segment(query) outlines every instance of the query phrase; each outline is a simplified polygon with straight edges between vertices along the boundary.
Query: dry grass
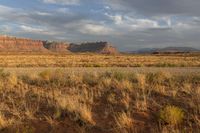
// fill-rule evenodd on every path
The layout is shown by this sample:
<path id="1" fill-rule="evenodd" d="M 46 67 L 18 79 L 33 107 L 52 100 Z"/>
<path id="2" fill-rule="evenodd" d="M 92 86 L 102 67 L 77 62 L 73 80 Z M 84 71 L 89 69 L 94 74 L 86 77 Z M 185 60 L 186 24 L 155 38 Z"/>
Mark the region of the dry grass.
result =
<path id="1" fill-rule="evenodd" d="M 40 54 L 42 55 L 36 54 L 27 53 L 19 54 L 15 53 L 17 54 L 11 53 L 13 54 L 1 54 L 0 57 L 0 67 L 140 67 L 144 66 L 169 67 L 199 67 L 200 65 L 200 54 L 190 54 L 168 55 L 109 55 L 87 54 Z"/>
<path id="2" fill-rule="evenodd" d="M 183 110 L 177 107 L 173 106 L 166 106 L 162 111 L 161 109 L 160 116 L 161 120 L 168 123 L 172 125 L 177 125 L 182 123 L 180 122 L 182 122 L 184 118 L 184 114 Z"/>
<path id="3" fill-rule="evenodd" d="M 8 73 L 1 70 L 0 73 L 0 121 L 0 132 L 12 133 L 21 132 L 31 132 L 35 133 L 42 132 L 63 133 L 67 131 L 72 132 L 81 132 L 85 133 L 100 132 L 173 132 L 199 132 L 200 126 L 200 73 L 186 74 L 179 75 L 167 72 L 147 73 L 120 72 L 116 71 L 98 72 L 88 73 L 84 72 L 80 73 L 66 73 L 61 70 L 36 72 L 31 75 L 17 75 L 13 73 Z"/>
<path id="4" fill-rule="evenodd" d="M 130 115 L 124 112 L 121 113 L 116 115 L 115 118 L 116 123 L 118 128 L 118 130 L 122 130 L 122 132 L 130 132 L 132 130 L 133 126 L 133 121 Z"/>
<path id="5" fill-rule="evenodd" d="M 4 128 L 8 127 L 15 122 L 13 121 L 15 120 L 8 119 L 2 114 L 0 114 L 0 130 L 4 129 Z"/>

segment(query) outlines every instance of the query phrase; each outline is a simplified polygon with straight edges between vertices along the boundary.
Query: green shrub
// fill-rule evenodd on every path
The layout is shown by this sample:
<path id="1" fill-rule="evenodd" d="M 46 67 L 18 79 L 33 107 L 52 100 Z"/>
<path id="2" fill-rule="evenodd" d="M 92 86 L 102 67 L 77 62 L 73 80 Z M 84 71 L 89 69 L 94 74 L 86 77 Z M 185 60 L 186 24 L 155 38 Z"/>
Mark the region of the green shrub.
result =
<path id="1" fill-rule="evenodd" d="M 178 107 L 172 106 L 166 106 L 162 111 L 161 109 L 159 116 L 161 120 L 171 125 L 177 125 L 181 123 L 183 121 L 184 117 L 184 113 L 182 109 Z"/>

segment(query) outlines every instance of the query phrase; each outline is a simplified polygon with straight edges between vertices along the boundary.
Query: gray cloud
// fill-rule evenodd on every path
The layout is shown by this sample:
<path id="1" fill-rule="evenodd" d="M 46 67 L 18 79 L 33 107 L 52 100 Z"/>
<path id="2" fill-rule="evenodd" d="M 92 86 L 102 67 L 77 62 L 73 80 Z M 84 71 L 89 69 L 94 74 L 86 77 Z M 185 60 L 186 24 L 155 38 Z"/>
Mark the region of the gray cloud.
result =
<path id="1" fill-rule="evenodd" d="M 77 5 L 81 2 L 78 0 L 41 0 L 45 3 L 52 4 L 68 5 Z"/>
<path id="2" fill-rule="evenodd" d="M 122 10 L 136 11 L 139 13 L 146 15 L 175 15 L 179 14 L 199 16 L 200 14 L 200 1 L 198 0 L 104 0 L 105 2 L 115 9 Z"/>

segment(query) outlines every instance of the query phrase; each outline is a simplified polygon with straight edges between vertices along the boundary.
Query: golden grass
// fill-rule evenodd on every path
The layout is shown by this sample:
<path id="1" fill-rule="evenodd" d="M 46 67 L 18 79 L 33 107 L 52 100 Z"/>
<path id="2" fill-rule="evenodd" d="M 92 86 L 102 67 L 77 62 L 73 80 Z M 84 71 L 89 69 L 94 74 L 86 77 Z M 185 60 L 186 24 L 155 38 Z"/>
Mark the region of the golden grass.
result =
<path id="1" fill-rule="evenodd" d="M 200 65 L 200 54 L 191 54 L 169 55 L 109 55 L 87 54 L 34 54 L 28 53 L 20 54 L 16 54 L 12 53 L 14 54 L 1 54 L 0 57 L 0 67 L 139 67 L 146 66 L 167 67 L 199 67 Z"/>
<path id="2" fill-rule="evenodd" d="M 130 115 L 124 112 L 117 114 L 115 117 L 116 122 L 117 126 L 121 129 L 125 128 L 130 129 L 133 127 L 133 121 Z"/>
<path id="3" fill-rule="evenodd" d="M 35 132 L 53 132 L 63 133 L 69 130 L 75 132 L 81 132 L 85 133 L 90 132 L 151 132 L 166 132 L 170 131 L 185 132 L 198 132 L 200 128 L 200 98 L 200 74 L 198 73 L 177 75 L 173 73 L 163 72 L 150 73 L 120 72 L 116 71 L 98 72 L 89 73 L 85 72 L 79 73 L 66 73 L 62 70 L 50 71 L 52 70 L 32 73 L 32 75 L 18 75 L 0 70 L 0 82 L 2 85 L 0 91 L 0 112 L 0 131 L 4 130 L 18 132 L 28 131 Z"/>
<path id="4" fill-rule="evenodd" d="M 160 116 L 161 120 L 163 120 L 163 121 L 168 123 L 172 125 L 176 125 L 181 124 L 182 120 L 183 122 L 184 117 L 184 113 L 182 109 L 174 106 L 166 106 L 162 111 L 161 109 Z"/>

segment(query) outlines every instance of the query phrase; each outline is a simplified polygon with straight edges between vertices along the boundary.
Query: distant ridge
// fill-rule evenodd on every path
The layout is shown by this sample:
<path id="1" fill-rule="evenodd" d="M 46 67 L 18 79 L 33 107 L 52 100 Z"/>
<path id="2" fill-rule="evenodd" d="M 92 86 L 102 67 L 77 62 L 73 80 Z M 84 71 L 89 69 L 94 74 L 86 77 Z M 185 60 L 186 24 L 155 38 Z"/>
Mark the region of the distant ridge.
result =
<path id="1" fill-rule="evenodd" d="M 107 42 L 90 42 L 78 44 L 76 44 L 65 42 L 49 41 L 35 40 L 23 38 L 19 38 L 3 35 L 1 36 L 0 37 L 0 52 L 59 52 L 72 53 L 70 52 L 78 53 L 82 53 L 87 52 L 103 54 L 117 54 L 118 52 L 118 50 L 112 46 L 113 45 Z"/>
<path id="2" fill-rule="evenodd" d="M 151 54 L 149 53 L 153 54 L 166 53 L 187 53 L 200 52 L 200 50 L 198 49 L 197 49 L 190 47 L 168 47 L 164 48 L 144 48 L 137 51 L 133 51 L 128 53 L 139 53 L 143 54 L 147 53 L 145 54 Z"/>

